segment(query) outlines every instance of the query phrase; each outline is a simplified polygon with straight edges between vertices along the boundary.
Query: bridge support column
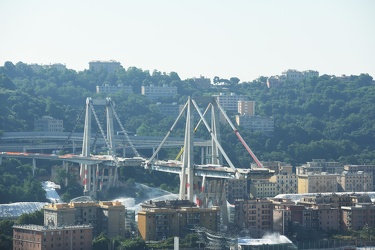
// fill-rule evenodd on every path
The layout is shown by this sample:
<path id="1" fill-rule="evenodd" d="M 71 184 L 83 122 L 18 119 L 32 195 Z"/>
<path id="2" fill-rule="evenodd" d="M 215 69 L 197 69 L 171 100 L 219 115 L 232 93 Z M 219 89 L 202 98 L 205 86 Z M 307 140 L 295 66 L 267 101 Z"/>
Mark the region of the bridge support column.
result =
<path id="1" fill-rule="evenodd" d="M 32 160 L 33 165 L 32 169 L 33 177 L 35 177 L 36 162 L 36 160 L 34 157 Z"/>
<path id="2" fill-rule="evenodd" d="M 193 144 L 194 142 L 193 137 L 194 133 L 193 114 L 191 111 L 192 102 L 189 96 L 187 107 L 186 118 L 185 140 L 184 145 L 183 159 L 182 170 L 180 176 L 180 186 L 179 199 L 186 199 L 193 202 L 193 184 L 194 186 L 193 179 L 194 175 L 193 170 Z"/>

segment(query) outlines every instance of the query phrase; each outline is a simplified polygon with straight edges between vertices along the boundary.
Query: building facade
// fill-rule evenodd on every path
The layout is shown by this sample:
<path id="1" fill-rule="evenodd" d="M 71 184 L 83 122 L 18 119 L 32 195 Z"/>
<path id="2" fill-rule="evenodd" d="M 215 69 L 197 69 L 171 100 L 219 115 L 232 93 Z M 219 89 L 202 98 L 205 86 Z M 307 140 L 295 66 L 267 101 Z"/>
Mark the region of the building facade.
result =
<path id="1" fill-rule="evenodd" d="M 80 250 L 92 250 L 92 227 L 88 225 L 54 227 L 54 226 L 26 225 L 15 225 L 13 228 L 13 250 L 46 250 L 50 249 L 59 250 L 73 249 Z"/>
<path id="2" fill-rule="evenodd" d="M 239 100 L 238 103 L 238 112 L 240 115 L 244 115 L 253 116 L 255 115 L 255 101 L 249 101 Z"/>
<path id="3" fill-rule="evenodd" d="M 53 117 L 49 116 L 42 116 L 42 118 L 37 118 L 39 119 L 34 120 L 34 129 L 35 131 L 48 132 L 63 132 L 64 128 L 63 127 L 63 120 L 54 119 Z"/>
<path id="4" fill-rule="evenodd" d="M 238 102 L 241 101 L 245 100 L 245 97 L 243 96 L 237 95 L 234 93 L 227 94 L 223 93 L 218 94 L 220 95 L 213 95 L 217 100 L 222 108 L 226 111 L 230 111 L 237 112 L 238 110 Z"/>
<path id="5" fill-rule="evenodd" d="M 322 173 L 320 174 L 301 174 L 297 175 L 298 181 L 298 192 L 299 194 L 308 193 L 317 193 L 332 192 L 336 192 L 338 191 L 337 174 L 330 174 Z"/>
<path id="6" fill-rule="evenodd" d="M 362 171 L 355 172 L 351 172 L 343 171 L 341 175 L 339 175 L 337 179 L 339 187 L 339 191 L 346 192 L 363 192 L 372 191 L 373 189 L 373 175 L 370 173 Z"/>
<path id="7" fill-rule="evenodd" d="M 245 128 L 249 129 L 253 131 L 259 131 L 266 134 L 273 134 L 274 130 L 274 121 L 273 117 L 254 116 L 240 115 L 236 115 L 236 124 Z"/>
<path id="8" fill-rule="evenodd" d="M 276 196 L 277 191 L 276 188 L 277 184 L 268 180 L 264 179 L 260 179 L 258 180 L 251 180 L 250 187 L 250 197 L 253 198 L 259 198 L 272 197 Z"/>
<path id="9" fill-rule="evenodd" d="M 173 97 L 176 95 L 177 95 L 177 87 L 175 86 L 166 86 L 168 85 L 161 86 L 157 86 L 151 85 L 149 86 L 141 86 L 141 94 L 143 95 L 147 98 L 151 100 L 156 100 L 160 98 Z"/>
<path id="10" fill-rule="evenodd" d="M 105 84 L 101 86 L 96 86 L 96 93 L 114 94 L 121 92 L 122 92 L 128 95 L 133 94 L 133 90 L 132 86 L 128 86 L 120 84 L 118 85 L 113 85 Z"/>
<path id="11" fill-rule="evenodd" d="M 360 230 L 364 228 L 365 226 L 370 227 L 375 227 L 375 208 L 374 204 L 370 203 L 366 203 L 368 204 L 357 204 L 354 206 L 345 206 L 341 207 L 341 219 L 340 217 L 341 225 L 341 229 L 346 231 L 351 230 Z"/>
<path id="12" fill-rule="evenodd" d="M 78 202 L 64 203 L 50 204 L 44 207 L 44 224 L 51 226 L 80 225 L 92 225 L 93 229 L 92 230 L 94 236 L 96 236 L 103 232 L 110 237 L 122 236 L 124 237 L 126 233 L 125 226 L 125 207 L 119 202 L 108 202 L 104 201 L 99 203 L 93 202 Z"/>
<path id="13" fill-rule="evenodd" d="M 283 194 L 293 194 L 298 192 L 298 182 L 297 175 L 293 174 L 284 173 L 282 174 L 278 174 L 271 177 L 270 177 L 269 181 L 275 183 L 276 183 L 276 194 L 274 195 Z"/>
<path id="14" fill-rule="evenodd" d="M 191 232 L 191 229 L 197 226 L 199 227 L 203 227 L 211 231 L 217 231 L 220 218 L 220 207 L 204 208 L 198 208 L 195 204 L 185 200 L 175 200 L 173 201 L 150 202 L 141 204 L 142 210 L 138 214 L 138 230 L 141 236 L 145 241 L 156 240 L 162 240 L 174 236 L 182 237 Z"/>
<path id="15" fill-rule="evenodd" d="M 89 62 L 89 70 L 97 72 L 103 70 L 107 72 L 107 73 L 111 73 L 115 72 L 115 70 L 122 67 L 120 63 L 114 60 L 109 60 L 111 61 L 93 61 Z"/>
<path id="16" fill-rule="evenodd" d="M 344 168 L 344 170 L 352 173 L 354 172 L 363 171 L 368 173 L 372 175 L 373 177 L 373 188 L 375 188 L 375 177 L 374 179 L 375 173 L 375 165 L 345 165 Z M 374 191 L 372 190 L 367 190 L 370 191 Z"/>
<path id="17" fill-rule="evenodd" d="M 235 200 L 235 218 L 236 224 L 239 228 L 246 229 L 250 231 L 250 235 L 254 237 L 259 237 L 263 235 L 267 231 L 272 230 L 272 212 L 273 210 L 272 201 L 265 199 L 253 199 L 249 200 Z"/>

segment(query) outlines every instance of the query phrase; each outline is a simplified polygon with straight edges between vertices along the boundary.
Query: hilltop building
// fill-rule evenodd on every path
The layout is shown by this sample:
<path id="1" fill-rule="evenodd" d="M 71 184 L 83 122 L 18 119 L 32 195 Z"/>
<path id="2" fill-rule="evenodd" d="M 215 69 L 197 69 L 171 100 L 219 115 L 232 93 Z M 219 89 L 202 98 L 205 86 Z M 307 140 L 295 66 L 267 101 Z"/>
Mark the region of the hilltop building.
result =
<path id="1" fill-rule="evenodd" d="M 298 82 L 315 77 L 319 77 L 319 72 L 314 70 L 299 71 L 294 69 L 289 69 L 287 70 L 282 72 L 282 75 L 278 75 L 269 77 L 267 80 L 267 87 L 276 86 L 280 84 L 288 81 L 293 82 Z"/>
<path id="2" fill-rule="evenodd" d="M 71 249 L 92 250 L 92 227 L 88 225 L 66 226 L 51 226 L 29 225 L 13 225 L 13 249 L 22 250 L 34 250 L 51 249 L 62 250 Z"/>
<path id="3" fill-rule="evenodd" d="M 59 120 L 54 118 L 50 116 L 42 116 L 42 118 L 35 119 L 34 122 L 34 129 L 35 131 L 48 132 L 63 132 L 64 129 L 63 124 L 63 120 Z"/>
<path id="4" fill-rule="evenodd" d="M 165 103 L 157 102 L 156 105 L 159 110 L 162 114 L 167 116 L 178 117 L 178 116 L 180 112 L 180 107 L 176 102 L 170 103 Z"/>
<path id="5" fill-rule="evenodd" d="M 90 61 L 89 64 L 89 70 L 93 71 L 98 72 L 102 70 L 106 71 L 107 73 L 111 73 L 115 72 L 115 69 L 122 68 L 121 63 L 114 60 L 109 60 L 111 61 Z"/>
<path id="6" fill-rule="evenodd" d="M 178 236 L 182 237 L 192 231 L 190 230 L 196 226 L 203 227 L 214 232 L 218 230 L 219 218 L 220 211 L 219 207 L 205 208 L 199 208 L 193 203 L 187 200 L 172 200 L 170 201 L 149 202 L 141 204 L 142 210 L 138 214 L 138 229 L 141 236 L 145 241 L 154 240 L 162 240 L 174 236 Z"/>
<path id="7" fill-rule="evenodd" d="M 147 98 L 151 100 L 156 100 L 160 98 L 170 98 L 175 96 L 176 94 L 177 96 L 177 87 L 175 86 L 166 86 L 168 85 L 158 86 L 151 85 L 149 86 L 141 86 L 141 94 L 143 95 Z"/>
<path id="8" fill-rule="evenodd" d="M 239 100 L 238 103 L 238 113 L 241 115 L 254 116 L 255 114 L 255 101 L 249 101 Z"/>
<path id="9" fill-rule="evenodd" d="M 236 115 L 236 124 L 245 128 L 247 128 L 254 131 L 259 131 L 265 134 L 272 135 L 274 131 L 274 121 L 273 117 L 254 116 L 248 115 Z"/>
<path id="10" fill-rule="evenodd" d="M 78 202 L 64 203 L 50 204 L 44 207 L 44 225 L 53 226 L 80 225 L 92 225 L 93 227 L 92 231 L 94 236 L 98 236 L 102 232 L 103 232 L 110 237 L 125 236 L 125 207 L 119 202 L 108 202 L 103 201 L 98 203 L 94 202 Z"/>
<path id="11" fill-rule="evenodd" d="M 211 86 L 211 82 L 210 78 L 207 78 L 203 76 L 198 77 L 200 78 L 194 77 L 192 80 L 194 81 L 195 85 L 198 89 L 209 89 Z"/>
<path id="12" fill-rule="evenodd" d="M 128 95 L 133 94 L 133 91 L 132 86 L 128 86 L 120 84 L 118 85 L 113 85 L 105 84 L 101 86 L 96 86 L 96 93 L 117 94 L 115 93 L 122 92 L 123 92 Z"/>
<path id="13" fill-rule="evenodd" d="M 235 93 L 225 94 L 226 93 L 221 93 L 218 95 L 213 95 L 218 101 L 221 107 L 226 111 L 230 111 L 237 112 L 238 110 L 238 103 L 239 101 L 243 101 L 245 100 L 245 96 L 236 95 Z"/>
<path id="14" fill-rule="evenodd" d="M 55 69 L 59 71 L 62 71 L 67 69 L 65 64 L 57 63 L 55 64 L 44 65 L 42 64 L 28 64 L 28 65 L 33 71 L 38 72 L 39 72 L 44 69 L 44 70 L 49 69 Z"/>

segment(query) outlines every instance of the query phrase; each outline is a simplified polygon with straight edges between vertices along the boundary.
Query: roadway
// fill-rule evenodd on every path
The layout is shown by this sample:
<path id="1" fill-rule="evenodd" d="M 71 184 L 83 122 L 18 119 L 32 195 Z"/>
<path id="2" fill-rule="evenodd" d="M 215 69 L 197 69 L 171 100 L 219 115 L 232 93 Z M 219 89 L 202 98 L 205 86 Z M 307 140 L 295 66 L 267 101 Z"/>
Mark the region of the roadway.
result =
<path id="1" fill-rule="evenodd" d="M 40 150 L 44 149 L 49 150 L 53 150 L 60 149 L 66 142 L 66 148 L 82 148 L 83 133 L 74 133 L 69 137 L 70 132 L 6 132 L 0 135 L 0 151 L 22 152 L 26 152 L 30 150 Z M 136 136 L 129 136 L 129 138 L 136 149 L 152 149 L 157 148 L 164 137 L 158 136 Z M 168 138 L 163 147 L 176 148 L 182 147 L 184 143 L 184 138 L 174 137 Z M 124 135 L 115 135 L 115 139 L 116 145 L 120 145 L 130 149 L 130 145 L 128 145 Z M 195 138 L 194 143 L 195 146 L 202 146 L 206 147 L 211 145 L 211 141 Z M 105 146 L 105 142 L 101 135 L 95 141 L 95 135 L 92 134 L 92 142 L 96 141 L 97 146 Z"/>

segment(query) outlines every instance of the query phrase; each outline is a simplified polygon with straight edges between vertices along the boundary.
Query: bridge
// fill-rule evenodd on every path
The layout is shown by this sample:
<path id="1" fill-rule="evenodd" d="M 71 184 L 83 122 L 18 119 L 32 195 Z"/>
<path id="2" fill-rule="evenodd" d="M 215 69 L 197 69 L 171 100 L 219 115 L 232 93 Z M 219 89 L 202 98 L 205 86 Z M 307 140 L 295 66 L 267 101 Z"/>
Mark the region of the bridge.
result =
<path id="1" fill-rule="evenodd" d="M 70 133 L 67 140 L 64 134 L 57 134 L 43 133 L 39 134 L 40 139 L 60 142 L 64 139 L 77 147 L 82 147 L 82 154 L 68 154 L 64 155 L 23 152 L 0 152 L 0 165 L 2 157 L 19 158 L 32 158 L 34 170 L 36 167 L 36 159 L 42 159 L 63 161 L 63 167 L 69 162 L 80 164 L 79 179 L 84 188 L 84 194 L 96 197 L 98 192 L 118 186 L 118 168 L 122 166 L 133 166 L 165 172 L 178 174 L 180 178 L 180 185 L 179 198 L 196 202 L 197 196 L 201 197 L 204 192 L 207 181 L 212 179 L 219 180 L 218 185 L 223 187 L 223 180 L 227 179 L 252 178 L 264 178 L 273 174 L 271 170 L 265 169 L 238 132 L 216 99 L 211 101 L 203 114 L 194 100 L 189 97 L 186 103 L 169 131 L 155 150 L 154 138 L 142 141 L 144 138 L 136 136 L 130 137 L 121 123 L 114 108 L 114 104 L 110 98 L 103 100 L 94 100 L 87 97 L 86 106 L 84 132 L 82 137 L 78 134 Z M 258 166 L 247 169 L 236 168 L 221 146 L 219 128 L 219 114 L 223 115 L 245 148 Z M 96 121 L 102 137 L 101 142 L 108 150 L 107 155 L 93 155 L 92 150 L 93 139 L 91 135 L 91 125 L 93 116 Z M 180 147 L 184 145 L 177 160 L 157 160 L 158 152 L 165 147 Z M 21 133 L 7 133 L 1 137 L 1 141 L 31 140 L 35 139 L 35 134 Z M 174 139 L 171 134 L 182 116 L 186 119 L 184 140 Z M 128 148 L 132 150 L 134 157 L 129 158 L 117 156 L 115 143 L 126 142 Z M 194 133 L 202 123 L 212 137 L 210 141 L 194 139 Z M 99 121 L 94 106 L 104 106 L 106 111 L 106 133 Z M 153 147 L 153 155 L 149 158 L 141 157 L 137 150 L 142 146 Z M 201 164 L 196 164 L 193 159 L 194 149 L 197 145 L 201 147 Z M 117 121 L 125 138 L 120 139 L 115 133 L 113 127 L 114 117 Z M 199 115 L 199 121 L 194 127 L 194 113 Z M 209 112 L 211 116 L 211 123 L 209 124 L 205 117 Z M 226 163 L 224 167 L 224 158 Z"/>

